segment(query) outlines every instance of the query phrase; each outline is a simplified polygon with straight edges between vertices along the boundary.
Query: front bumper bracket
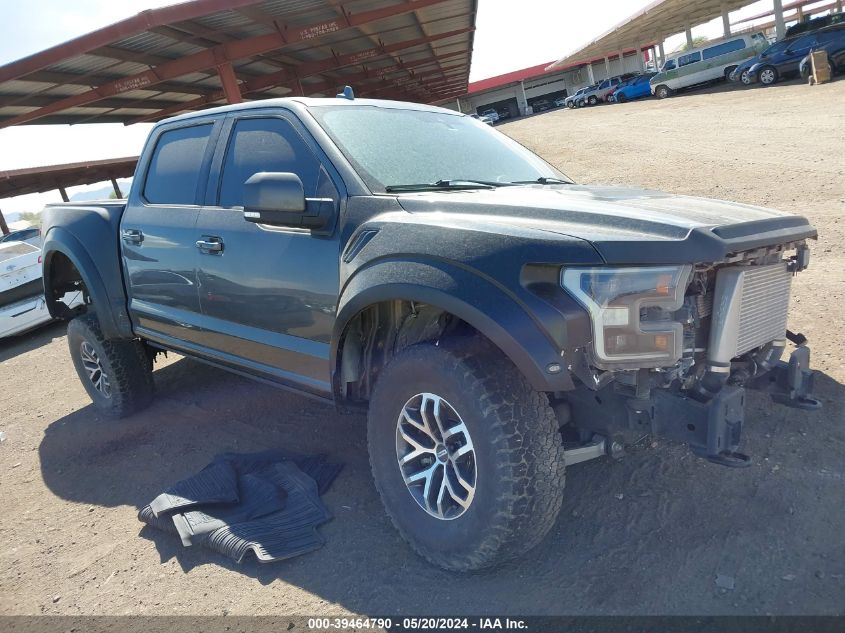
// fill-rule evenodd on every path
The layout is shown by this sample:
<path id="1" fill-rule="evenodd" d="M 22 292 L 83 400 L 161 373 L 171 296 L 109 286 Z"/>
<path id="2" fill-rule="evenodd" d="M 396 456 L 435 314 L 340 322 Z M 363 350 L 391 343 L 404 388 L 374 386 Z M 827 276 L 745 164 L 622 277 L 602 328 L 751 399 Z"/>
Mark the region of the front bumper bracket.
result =
<path id="1" fill-rule="evenodd" d="M 816 410 L 821 408 L 821 402 L 812 396 L 814 384 L 814 373 L 810 368 L 810 348 L 802 344 L 792 352 L 788 362 L 778 361 L 770 371 L 746 384 L 747 388 L 767 392 L 774 402 L 790 407 L 806 410 Z"/>

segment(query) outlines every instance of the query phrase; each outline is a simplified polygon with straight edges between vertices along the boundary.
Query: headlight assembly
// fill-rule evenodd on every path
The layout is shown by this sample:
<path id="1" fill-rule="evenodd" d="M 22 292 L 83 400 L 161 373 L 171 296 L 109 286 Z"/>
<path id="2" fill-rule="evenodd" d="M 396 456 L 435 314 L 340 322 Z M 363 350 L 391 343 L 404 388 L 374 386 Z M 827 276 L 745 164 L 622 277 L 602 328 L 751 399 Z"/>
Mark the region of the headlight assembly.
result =
<path id="1" fill-rule="evenodd" d="M 561 275 L 561 284 L 590 314 L 593 331 L 595 359 L 599 365 L 625 367 L 671 366 L 681 358 L 683 345 L 683 325 L 672 320 L 672 313 L 683 307 L 685 291 L 691 274 L 691 266 L 666 266 L 662 267 L 648 267 L 565 269 Z"/>

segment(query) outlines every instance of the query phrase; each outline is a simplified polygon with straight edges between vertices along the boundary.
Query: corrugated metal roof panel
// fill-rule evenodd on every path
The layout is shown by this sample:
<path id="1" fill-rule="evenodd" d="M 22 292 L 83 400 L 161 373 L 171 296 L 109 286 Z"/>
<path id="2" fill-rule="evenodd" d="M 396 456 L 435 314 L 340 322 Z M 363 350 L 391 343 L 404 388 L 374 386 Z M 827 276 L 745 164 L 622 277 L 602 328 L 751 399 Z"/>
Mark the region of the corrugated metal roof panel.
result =
<path id="1" fill-rule="evenodd" d="M 469 73 L 477 0 L 346 0 L 342 6 L 335 0 L 193 0 L 180 4 L 156 9 L 22 60 L 0 67 L 0 127 L 17 123 L 93 120 L 132 122 L 140 110 L 167 115 L 177 112 L 173 108 L 155 109 L 162 103 L 184 103 L 190 110 L 223 99 L 215 65 L 231 60 L 246 100 L 291 93 L 298 75 L 305 93 L 328 94 L 345 81 L 354 82 L 359 95 L 377 88 L 380 96 L 433 101 L 443 96 L 438 84 L 448 77 L 455 90 L 465 89 Z M 445 40 L 438 36 L 463 29 Z M 448 64 L 437 61 L 438 56 L 448 56 Z M 263 79 L 268 76 L 280 78 L 275 83 Z M 426 72 L 421 76 L 413 76 L 417 68 Z M 145 99 L 156 107 L 144 108 Z"/>

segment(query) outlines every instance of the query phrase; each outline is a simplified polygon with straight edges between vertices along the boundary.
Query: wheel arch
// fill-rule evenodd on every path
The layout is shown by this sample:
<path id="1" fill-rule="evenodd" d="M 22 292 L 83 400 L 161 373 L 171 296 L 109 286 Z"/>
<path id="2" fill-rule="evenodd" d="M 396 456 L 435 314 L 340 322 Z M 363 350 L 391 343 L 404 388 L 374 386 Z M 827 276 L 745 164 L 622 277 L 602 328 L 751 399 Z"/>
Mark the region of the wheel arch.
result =
<path id="1" fill-rule="evenodd" d="M 405 327 L 408 318 L 415 318 L 420 312 L 414 312 L 416 306 L 424 306 L 427 322 L 420 327 L 422 332 L 410 337 L 412 343 L 427 339 L 418 336 L 439 336 L 463 324 L 492 344 L 520 370 L 535 390 L 549 392 L 573 389 L 572 378 L 566 370 L 549 373 L 546 368 L 554 364 L 562 364 L 561 351 L 518 302 L 502 289 L 480 276 L 459 268 L 424 262 L 400 262 L 394 262 L 374 266 L 358 273 L 346 285 L 340 299 L 334 328 L 330 358 L 333 390 L 337 402 L 348 402 L 351 398 L 347 390 L 350 364 L 357 361 L 363 377 L 365 370 L 359 366 L 367 353 L 372 353 L 373 345 L 367 346 L 365 340 L 355 340 L 361 333 L 356 330 L 370 310 L 388 310 L 376 318 L 388 321 L 387 329 Z M 389 355 L 395 351 L 382 340 L 385 346 L 380 352 Z M 449 321 L 435 324 L 433 318 Z M 377 379 L 377 371 L 370 381 Z"/>
<path id="2" fill-rule="evenodd" d="M 77 280 L 81 282 L 91 301 L 93 310 L 96 314 L 104 335 L 110 338 L 128 338 L 132 337 L 128 316 L 122 296 L 117 298 L 112 297 L 93 259 L 81 242 L 69 231 L 61 227 L 52 227 L 45 237 L 42 249 L 43 256 L 42 271 L 46 304 L 51 315 L 55 318 L 66 318 L 70 316 L 65 305 L 59 300 L 67 288 L 68 283 Z"/>

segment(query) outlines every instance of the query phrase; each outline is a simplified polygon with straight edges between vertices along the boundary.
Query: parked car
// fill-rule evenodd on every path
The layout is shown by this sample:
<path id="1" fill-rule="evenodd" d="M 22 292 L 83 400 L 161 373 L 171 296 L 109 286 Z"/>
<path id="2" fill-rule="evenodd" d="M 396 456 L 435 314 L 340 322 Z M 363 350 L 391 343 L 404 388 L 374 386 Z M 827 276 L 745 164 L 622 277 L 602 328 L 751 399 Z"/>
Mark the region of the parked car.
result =
<path id="1" fill-rule="evenodd" d="M 489 125 L 493 125 L 495 123 L 489 115 L 470 114 L 469 116 L 484 123 Z"/>
<path id="2" fill-rule="evenodd" d="M 663 64 L 659 73 L 650 79 L 651 92 L 660 99 L 666 98 L 680 90 L 727 78 L 739 65 L 757 55 L 769 45 L 765 36 L 759 33 L 738 35 L 710 42 L 670 58 Z"/>
<path id="3" fill-rule="evenodd" d="M 533 113 L 538 113 L 550 110 L 554 108 L 552 101 L 548 99 L 541 99 L 534 101 L 531 105 Z"/>
<path id="4" fill-rule="evenodd" d="M 729 76 L 730 81 L 736 82 L 740 82 L 744 85 L 750 85 L 753 83 L 749 76 L 748 72 L 750 68 L 772 56 L 779 54 L 789 46 L 796 38 L 788 38 L 772 44 L 758 55 L 744 62 L 731 72 Z"/>
<path id="5" fill-rule="evenodd" d="M 591 89 L 582 94 L 576 102 L 576 106 L 580 107 L 587 106 L 594 106 L 601 102 L 604 102 L 609 94 L 626 79 L 620 76 L 616 76 L 603 80 Z"/>
<path id="6" fill-rule="evenodd" d="M 633 78 L 619 86 L 612 96 L 614 102 L 620 103 L 645 97 L 651 96 L 650 79 L 657 73 L 647 73 Z"/>
<path id="7" fill-rule="evenodd" d="M 814 18 L 795 24 L 787 29 L 785 36 L 789 38 L 818 30 L 825 27 L 845 22 L 845 13 L 832 13 L 827 15 Z"/>
<path id="8" fill-rule="evenodd" d="M 608 103 L 616 103 L 616 95 L 620 89 L 629 83 L 633 79 L 629 79 L 623 81 L 613 88 L 613 90 L 606 96 L 605 101 Z"/>
<path id="9" fill-rule="evenodd" d="M 824 51 L 827 53 L 828 61 L 834 74 L 838 74 L 845 73 L 845 32 L 842 32 L 843 37 L 837 38 L 823 46 L 814 48 L 811 52 L 818 51 Z M 808 54 L 801 62 L 799 66 L 799 71 L 801 76 L 804 81 L 808 81 L 812 71 L 810 55 Z"/>
<path id="10" fill-rule="evenodd" d="M 43 290 L 41 258 L 41 248 L 28 242 L 4 240 L 0 244 L 0 338 L 16 335 L 48 322 L 53 319 L 48 309 Z M 70 289 L 64 300 L 70 311 L 82 303 L 82 292 L 78 289 Z"/>
<path id="11" fill-rule="evenodd" d="M 556 99 L 555 98 L 554 105 L 556 107 L 562 107 L 566 105 L 566 102 L 568 98 L 567 96 L 563 96 Z"/>
<path id="12" fill-rule="evenodd" d="M 13 241 L 26 242 L 40 248 L 41 242 L 41 232 L 40 228 L 34 227 L 29 228 L 12 231 L 5 235 L 0 235 L 0 244 Z"/>
<path id="13" fill-rule="evenodd" d="M 799 74 L 801 61 L 813 49 L 820 48 L 838 41 L 845 37 L 845 22 L 797 37 L 787 47 L 757 63 L 748 70 L 748 75 L 751 82 L 759 81 L 762 85 L 767 86 L 773 85 L 783 78 Z"/>
<path id="14" fill-rule="evenodd" d="M 67 340 L 75 370 L 97 410 L 118 418 L 149 406 L 154 394 L 153 358 L 167 349 L 355 411 L 367 411 L 367 441 L 372 472 L 386 511 L 403 537 L 426 559 L 447 569 L 465 571 L 520 557 L 557 524 L 566 466 L 619 452 L 646 432 L 690 444 L 693 453 L 721 466 L 749 466 L 750 458 L 738 451 L 748 389 L 759 389 L 784 405 L 816 410 L 806 340 L 784 361 L 791 282 L 809 263 L 808 241 L 818 236 L 807 219 L 757 207 L 622 187 L 578 186 L 550 164 L 498 131 L 451 110 L 414 103 L 347 98 L 263 100 L 190 113 L 156 123 L 141 153 L 127 201 L 50 204 L 44 211 L 43 277 L 49 311 L 54 316 L 73 316 L 60 296 L 84 287 L 88 310 L 69 321 Z"/>
<path id="15" fill-rule="evenodd" d="M 564 105 L 569 108 L 573 109 L 577 107 L 577 103 L 579 99 L 583 94 L 597 86 L 596 84 L 584 87 L 575 92 L 574 94 L 569 96 L 565 98 Z"/>
<path id="16" fill-rule="evenodd" d="M 502 118 L 497 110 L 491 108 L 486 110 L 479 113 L 479 115 L 483 117 L 487 117 L 488 119 L 494 123 L 498 122 Z"/>

